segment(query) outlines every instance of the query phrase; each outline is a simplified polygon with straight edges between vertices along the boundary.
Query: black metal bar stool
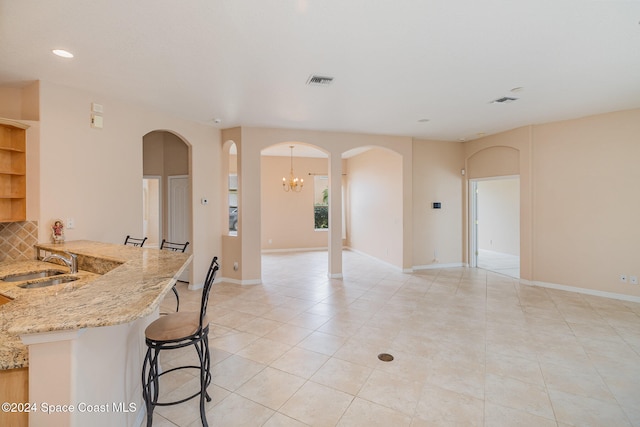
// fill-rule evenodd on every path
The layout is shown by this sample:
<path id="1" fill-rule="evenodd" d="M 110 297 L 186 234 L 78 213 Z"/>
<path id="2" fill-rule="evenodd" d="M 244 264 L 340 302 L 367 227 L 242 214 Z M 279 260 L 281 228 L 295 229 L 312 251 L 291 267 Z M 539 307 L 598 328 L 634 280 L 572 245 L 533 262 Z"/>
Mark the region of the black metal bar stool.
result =
<path id="1" fill-rule="evenodd" d="M 128 234 L 125 239 L 124 245 L 129 245 L 139 247 L 143 247 L 144 244 L 147 239 L 147 237 L 141 238 L 136 238 L 132 237 Z"/>
<path id="2" fill-rule="evenodd" d="M 206 314 L 209 293 L 219 267 L 218 258 L 214 257 L 207 273 L 202 293 L 200 312 L 192 312 L 172 313 L 161 317 L 150 324 L 145 330 L 145 338 L 148 349 L 144 360 L 142 374 L 143 398 L 145 402 L 147 414 L 147 427 L 152 426 L 153 413 L 155 406 L 167 406 L 182 403 L 200 395 L 200 415 L 203 426 L 208 427 L 205 411 L 205 401 L 212 401 L 206 389 L 211 382 L 210 363 L 210 356 L 208 343 L 209 321 Z M 176 370 L 187 368 L 200 369 L 200 390 L 190 396 L 177 401 L 169 402 L 158 402 L 159 390 L 159 380 L 161 376 Z M 191 345 L 195 347 L 200 364 L 176 367 L 162 372 L 159 366 L 159 355 L 161 351 L 178 349 Z"/>
<path id="3" fill-rule="evenodd" d="M 188 240 L 186 243 L 179 243 L 169 242 L 163 239 L 161 243 L 160 250 L 168 250 L 176 252 L 180 252 L 184 253 L 189 244 Z M 172 290 L 176 297 L 177 302 L 176 311 L 177 312 L 179 311 L 179 307 L 180 303 L 179 296 L 176 286 L 174 284 Z"/>

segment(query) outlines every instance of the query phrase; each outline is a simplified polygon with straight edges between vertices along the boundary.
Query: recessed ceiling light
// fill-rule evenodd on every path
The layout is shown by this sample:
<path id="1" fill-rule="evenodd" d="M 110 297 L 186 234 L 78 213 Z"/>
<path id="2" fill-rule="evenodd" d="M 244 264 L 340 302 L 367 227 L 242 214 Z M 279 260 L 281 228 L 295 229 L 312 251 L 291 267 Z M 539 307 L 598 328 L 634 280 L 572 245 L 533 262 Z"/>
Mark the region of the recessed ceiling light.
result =
<path id="1" fill-rule="evenodd" d="M 514 93 L 518 93 L 523 91 L 524 89 L 524 87 L 515 87 L 511 89 L 510 92 Z"/>
<path id="2" fill-rule="evenodd" d="M 424 119 L 419 119 L 418 122 L 423 123 L 429 122 L 430 120 L 431 119 L 422 118 Z"/>
<path id="3" fill-rule="evenodd" d="M 56 55 L 60 57 L 67 58 L 73 58 L 74 56 L 73 54 L 65 50 L 61 49 L 55 49 L 51 51 Z"/>

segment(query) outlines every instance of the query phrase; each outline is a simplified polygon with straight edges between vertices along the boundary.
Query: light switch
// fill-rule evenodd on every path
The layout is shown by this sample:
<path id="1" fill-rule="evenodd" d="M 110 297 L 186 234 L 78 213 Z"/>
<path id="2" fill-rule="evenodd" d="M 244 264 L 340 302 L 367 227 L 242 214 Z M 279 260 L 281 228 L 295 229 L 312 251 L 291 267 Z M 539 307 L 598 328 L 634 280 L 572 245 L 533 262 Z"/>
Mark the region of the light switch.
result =
<path id="1" fill-rule="evenodd" d="M 104 111 L 103 106 L 102 104 L 92 103 L 91 106 L 91 111 L 95 113 L 103 113 Z"/>
<path id="2" fill-rule="evenodd" d="M 103 117 L 98 115 L 92 114 L 91 117 L 91 127 L 101 129 L 103 128 Z"/>

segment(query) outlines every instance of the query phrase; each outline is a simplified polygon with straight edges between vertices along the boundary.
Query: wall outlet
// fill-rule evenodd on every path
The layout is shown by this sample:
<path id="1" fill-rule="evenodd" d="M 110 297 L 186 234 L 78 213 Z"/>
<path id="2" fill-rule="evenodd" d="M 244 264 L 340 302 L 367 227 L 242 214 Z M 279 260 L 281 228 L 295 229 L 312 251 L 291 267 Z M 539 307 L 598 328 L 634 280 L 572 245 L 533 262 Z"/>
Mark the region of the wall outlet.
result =
<path id="1" fill-rule="evenodd" d="M 638 276 L 630 276 L 630 278 L 629 279 L 631 284 L 638 285 Z"/>
<path id="2" fill-rule="evenodd" d="M 620 283 L 627 283 L 627 276 L 624 274 L 620 274 L 619 279 Z"/>

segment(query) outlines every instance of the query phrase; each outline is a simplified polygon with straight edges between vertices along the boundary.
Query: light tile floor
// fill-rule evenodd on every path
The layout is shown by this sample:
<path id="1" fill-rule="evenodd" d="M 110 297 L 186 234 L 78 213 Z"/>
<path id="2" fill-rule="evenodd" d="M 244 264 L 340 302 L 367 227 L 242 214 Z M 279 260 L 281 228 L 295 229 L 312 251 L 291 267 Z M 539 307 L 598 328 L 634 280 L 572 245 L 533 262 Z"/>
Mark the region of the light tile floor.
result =
<path id="1" fill-rule="evenodd" d="M 520 257 L 508 254 L 481 249 L 478 250 L 477 267 L 516 278 L 519 278 L 520 270 Z"/>
<path id="2" fill-rule="evenodd" d="M 263 285 L 243 286 L 226 283 L 214 284 L 208 313 L 212 320 L 210 335 L 213 378 L 209 391 L 213 399 L 206 407 L 210 426 L 507 426 L 640 426 L 640 304 L 524 285 L 510 277 L 480 269 L 450 268 L 405 274 L 356 253 L 344 252 L 344 280 L 327 280 L 327 254 L 321 251 L 290 254 L 270 254 L 263 257 Z M 156 408 L 154 426 L 200 426 L 197 399 L 176 406 Z M 161 383 L 162 393 L 176 396 L 196 387 L 198 379 L 184 371 Z M 181 311 L 198 308 L 200 293 L 180 286 Z M 196 353 L 181 351 L 163 358 L 164 367 L 185 364 Z M 376 356 L 386 351 L 396 358 L 391 362 L 380 362 Z M 171 292 L 166 298 L 166 311 L 176 306 Z"/>

